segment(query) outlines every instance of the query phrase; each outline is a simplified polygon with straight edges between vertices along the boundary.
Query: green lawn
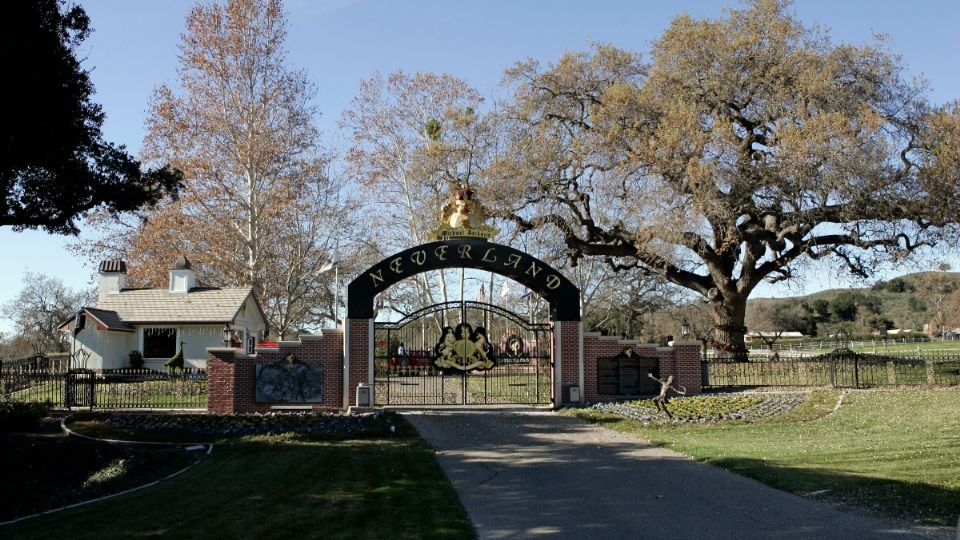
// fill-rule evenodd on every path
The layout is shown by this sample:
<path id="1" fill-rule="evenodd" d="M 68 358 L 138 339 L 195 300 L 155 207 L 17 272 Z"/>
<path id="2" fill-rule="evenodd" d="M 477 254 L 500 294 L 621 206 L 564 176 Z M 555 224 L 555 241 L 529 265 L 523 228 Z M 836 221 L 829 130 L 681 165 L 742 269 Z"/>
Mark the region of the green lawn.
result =
<path id="1" fill-rule="evenodd" d="M 849 348 L 856 352 L 874 354 L 907 354 L 920 352 L 925 355 L 934 355 L 938 353 L 949 354 L 960 354 L 960 340 L 950 340 L 942 341 L 936 340 L 924 342 L 895 343 L 889 338 L 885 346 L 880 339 L 873 344 L 868 340 L 864 342 L 857 340 L 850 343 Z M 808 340 L 803 343 L 807 345 L 822 343 L 823 347 L 798 349 L 798 352 L 810 354 L 825 354 L 837 349 L 836 342 L 826 339 L 821 340 Z M 788 348 L 799 343 L 786 340 L 777 341 L 777 345 Z"/>
<path id="2" fill-rule="evenodd" d="M 146 490 L 80 508 L 38 518 L 0 529 L 0 535 L 6 538 L 270 538 L 474 538 L 474 533 L 457 497 L 435 461 L 432 451 L 416 436 L 368 440 L 328 441 L 308 440 L 289 434 L 273 436 L 250 436 L 219 443 L 211 456 L 184 474 Z"/>
<path id="3" fill-rule="evenodd" d="M 207 405 L 207 384 L 205 379 L 170 379 L 127 382 L 108 382 L 98 381 L 95 387 L 96 406 L 102 408 L 195 408 L 204 409 Z M 40 382 L 31 386 L 10 393 L 10 399 L 25 402 L 41 402 L 48 401 L 57 406 L 62 406 L 64 399 L 64 381 L 60 378 L 47 382 Z"/>
<path id="4" fill-rule="evenodd" d="M 822 498 L 928 523 L 955 525 L 960 510 L 960 389 L 850 392 L 838 413 L 824 416 L 835 404 L 837 392 L 815 392 L 808 401 L 786 416 L 752 424 L 734 423 L 701 426 L 693 425 L 643 426 L 638 422 L 590 410 L 575 411 L 576 415 L 683 453 L 790 492 L 802 494 L 826 490 Z"/>
<path id="5" fill-rule="evenodd" d="M 868 343 L 864 345 L 851 347 L 856 352 L 875 354 L 895 353 L 899 354 L 919 352 L 926 355 L 933 355 L 939 352 L 946 354 L 955 354 L 960 353 L 960 341 L 956 340 L 950 341 L 935 341 L 919 343 L 899 343 L 897 344 L 889 343 L 885 346 L 878 341 L 874 346 Z"/>
<path id="6" fill-rule="evenodd" d="M 535 372 L 509 374 L 509 373 L 489 373 L 482 374 L 476 373 L 466 376 L 466 404 L 544 404 L 550 402 L 550 372 L 541 372 L 538 378 Z M 376 378 L 376 405 L 438 404 L 457 405 L 464 403 L 463 388 L 463 381 L 460 374 L 455 375 L 397 376 Z"/>

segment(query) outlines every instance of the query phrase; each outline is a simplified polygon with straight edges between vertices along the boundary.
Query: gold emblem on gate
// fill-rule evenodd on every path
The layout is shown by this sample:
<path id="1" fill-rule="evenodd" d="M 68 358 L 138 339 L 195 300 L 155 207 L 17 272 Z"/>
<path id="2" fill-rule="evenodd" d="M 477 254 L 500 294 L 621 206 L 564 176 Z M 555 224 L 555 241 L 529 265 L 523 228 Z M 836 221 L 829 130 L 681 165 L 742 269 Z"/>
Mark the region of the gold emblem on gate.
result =
<path id="1" fill-rule="evenodd" d="M 464 183 L 454 190 L 451 198 L 444 203 L 440 210 L 438 227 L 430 232 L 430 238 L 437 240 L 462 239 L 471 239 L 488 240 L 499 233 L 498 229 L 485 223 L 489 216 L 486 208 L 478 201 L 474 199 L 474 191 Z"/>
<path id="2" fill-rule="evenodd" d="M 468 323 L 461 323 L 454 329 L 450 327 L 444 327 L 442 335 L 435 348 L 436 357 L 434 361 L 435 366 L 442 369 L 455 369 L 463 371 L 491 369 L 495 364 L 493 350 L 487 338 L 485 329 L 481 326 L 473 330 Z"/>

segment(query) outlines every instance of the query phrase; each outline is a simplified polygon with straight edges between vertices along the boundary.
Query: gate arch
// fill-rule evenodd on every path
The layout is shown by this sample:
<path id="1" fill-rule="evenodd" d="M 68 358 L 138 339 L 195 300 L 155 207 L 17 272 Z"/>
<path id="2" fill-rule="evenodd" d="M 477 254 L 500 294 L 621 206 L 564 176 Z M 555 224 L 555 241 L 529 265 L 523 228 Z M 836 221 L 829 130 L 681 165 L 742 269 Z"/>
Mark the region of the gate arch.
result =
<path id="1" fill-rule="evenodd" d="M 579 304 L 579 289 L 561 273 L 539 259 L 509 246 L 494 243 L 481 239 L 448 239 L 423 244 L 388 256 L 356 277 L 347 287 L 347 316 L 344 322 L 344 407 L 351 405 L 359 383 L 371 384 L 374 380 L 374 297 L 402 280 L 427 271 L 454 268 L 472 268 L 491 272 L 517 281 L 544 298 L 549 306 L 552 333 L 551 348 L 551 380 L 552 402 L 556 407 L 567 401 L 582 401 L 583 375 L 582 325 Z M 568 389 L 575 386 L 575 392 Z"/>
<path id="2" fill-rule="evenodd" d="M 423 244 L 387 257 L 361 274 L 347 286 L 347 317 L 351 319 L 373 318 L 374 297 L 394 284 L 404 279 L 426 271 L 463 267 L 488 271 L 510 278 L 526 286 L 549 302 L 551 320 L 580 321 L 578 288 L 563 275 L 541 260 L 511 247 L 482 240 L 447 240 Z"/>

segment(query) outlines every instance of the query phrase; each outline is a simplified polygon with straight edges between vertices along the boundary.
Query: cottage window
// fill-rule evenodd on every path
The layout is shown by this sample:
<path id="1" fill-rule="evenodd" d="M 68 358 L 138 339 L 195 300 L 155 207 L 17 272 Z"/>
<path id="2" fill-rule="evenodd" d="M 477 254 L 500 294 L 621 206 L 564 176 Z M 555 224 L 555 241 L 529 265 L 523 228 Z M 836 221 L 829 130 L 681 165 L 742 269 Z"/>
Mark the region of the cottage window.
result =
<path id="1" fill-rule="evenodd" d="M 171 358 L 177 353 L 177 332 L 175 328 L 145 328 L 143 334 L 143 356 L 146 358 Z"/>

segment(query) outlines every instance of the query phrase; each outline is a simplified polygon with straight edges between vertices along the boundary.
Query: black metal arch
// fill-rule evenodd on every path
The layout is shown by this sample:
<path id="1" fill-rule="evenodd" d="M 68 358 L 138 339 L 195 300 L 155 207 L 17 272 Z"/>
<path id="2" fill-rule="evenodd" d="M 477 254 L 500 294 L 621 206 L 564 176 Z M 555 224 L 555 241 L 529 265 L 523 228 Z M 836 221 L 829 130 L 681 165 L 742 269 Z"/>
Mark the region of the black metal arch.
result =
<path id="1" fill-rule="evenodd" d="M 434 304 L 417 310 L 406 315 L 401 319 L 397 321 L 385 322 L 378 322 L 377 326 L 381 328 L 387 328 L 394 329 L 402 327 L 410 322 L 431 314 L 445 310 L 450 311 L 458 311 L 462 308 L 471 309 L 481 309 L 505 318 L 515 323 L 524 328 L 528 329 L 541 328 L 546 324 L 531 323 L 527 321 L 519 315 L 500 306 L 484 302 L 470 301 L 449 301 L 442 303 Z"/>
<path id="2" fill-rule="evenodd" d="M 539 259 L 508 246 L 480 240 L 448 240 L 423 244 L 389 256 L 362 273 L 349 284 L 347 290 L 347 317 L 353 319 L 368 319 L 373 317 L 374 297 L 401 280 L 426 271 L 454 268 L 472 268 L 488 271 L 513 279 L 534 291 L 549 303 L 551 320 L 579 321 L 581 317 L 579 307 L 579 289 L 561 273 Z"/>

